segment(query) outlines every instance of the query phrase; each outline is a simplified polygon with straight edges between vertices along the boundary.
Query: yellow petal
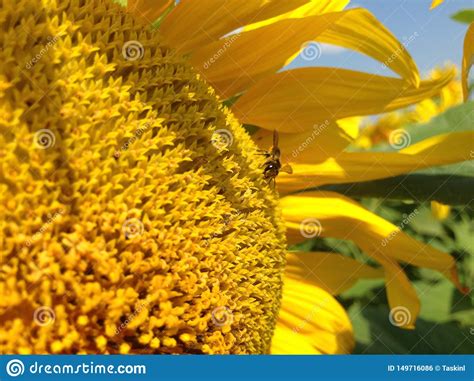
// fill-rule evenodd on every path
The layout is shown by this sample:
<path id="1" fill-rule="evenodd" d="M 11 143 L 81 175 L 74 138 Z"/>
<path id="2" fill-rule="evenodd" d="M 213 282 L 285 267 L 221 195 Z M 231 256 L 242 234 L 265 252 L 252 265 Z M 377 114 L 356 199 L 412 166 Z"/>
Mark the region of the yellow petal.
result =
<path id="1" fill-rule="evenodd" d="M 284 19 L 295 18 L 301 18 L 309 16 L 319 15 L 331 12 L 337 12 L 343 10 L 351 0 L 312 0 L 308 3 L 294 10 L 272 18 L 256 23 L 247 26 L 242 30 L 247 31 L 257 29 Z"/>
<path id="2" fill-rule="evenodd" d="M 287 233 L 290 243 L 300 242 L 305 239 L 304 230 L 308 223 L 317 223 L 321 228 L 320 232 L 321 236 L 352 240 L 367 254 L 386 266 L 385 260 L 396 260 L 414 265 L 434 269 L 439 271 L 451 279 L 460 289 L 464 291 L 457 277 L 455 260 L 449 255 L 408 236 L 398 227 L 362 207 L 357 203 L 339 194 L 331 192 L 306 192 L 298 195 L 283 197 L 280 201 L 284 217 L 287 223 Z M 416 215 L 416 210 L 406 218 L 405 224 Z"/>
<path id="3" fill-rule="evenodd" d="M 304 336 L 297 333 L 292 330 L 287 328 L 283 325 L 277 323 L 272 340 L 271 350 L 271 354 L 280 355 L 301 355 L 322 354 L 317 349 L 313 347 L 310 341 Z"/>
<path id="4" fill-rule="evenodd" d="M 360 129 L 361 123 L 363 118 L 358 116 L 354 117 L 351 117 L 337 120 L 337 125 L 341 128 L 354 140 L 358 138 L 360 134 Z"/>
<path id="5" fill-rule="evenodd" d="M 461 77 L 462 81 L 463 97 L 465 102 L 469 96 L 469 74 L 471 66 L 474 64 L 474 22 L 470 24 L 470 25 L 466 33 L 464 44 L 463 52 L 462 71 Z"/>
<path id="6" fill-rule="evenodd" d="M 148 24 L 150 24 L 159 18 L 168 8 L 175 0 L 128 0 L 127 7 L 127 11 L 134 15 Z"/>
<path id="7" fill-rule="evenodd" d="M 390 312 L 389 319 L 392 324 L 404 329 L 414 329 L 415 325 L 420 309 L 420 302 L 415 290 L 411 284 L 403 269 L 399 266 L 397 262 L 383 255 L 378 255 L 377 259 L 383 267 L 385 272 L 385 277 L 387 297 L 390 308 Z"/>
<path id="8" fill-rule="evenodd" d="M 431 6 L 430 9 L 431 10 L 435 8 L 440 5 L 440 4 L 444 2 L 444 0 L 432 0 Z"/>
<path id="9" fill-rule="evenodd" d="M 286 276 L 292 279 L 303 281 L 308 281 L 313 284 L 318 286 L 333 295 L 339 294 L 351 288 L 359 279 L 381 278 L 385 275 L 382 269 L 377 269 L 359 262 L 355 260 L 338 254 L 322 252 L 290 252 L 287 256 Z"/>
<path id="10" fill-rule="evenodd" d="M 258 29 L 235 35 L 231 35 L 223 39 L 210 44 L 194 52 L 192 56 L 192 63 L 224 99 L 243 91 L 267 76 L 276 72 L 285 65 L 286 60 L 299 51 L 304 43 L 313 40 L 326 29 L 343 19 L 344 12 L 294 19 L 285 19 Z"/>
<path id="11" fill-rule="evenodd" d="M 416 87 L 417 87 L 420 81 L 418 70 L 416 65 L 412 58 L 403 44 L 398 41 L 385 26 L 376 19 L 367 9 L 360 8 L 347 11 L 344 19 L 322 33 L 316 40 L 326 43 L 337 45 L 360 52 L 379 61 Z M 416 32 L 408 39 L 407 44 L 417 37 Z"/>
<path id="12" fill-rule="evenodd" d="M 282 200 L 284 215 L 287 220 L 287 225 L 290 241 L 301 241 L 301 229 L 307 229 L 307 224 L 316 221 L 321 228 L 321 236 L 352 240 L 369 255 L 379 262 L 384 267 L 388 302 L 392 311 L 405 311 L 406 318 L 398 325 L 402 328 L 413 329 L 420 307 L 418 298 L 406 275 L 394 259 L 390 258 L 389 253 L 382 250 L 388 246 L 383 246 L 384 239 L 392 234 L 382 230 L 389 225 L 396 229 L 393 225 L 363 209 L 363 208 L 339 195 L 329 193 L 324 199 L 320 193 L 313 193 L 308 197 L 296 196 L 286 197 Z M 392 250 L 403 249 L 390 246 Z M 396 236 L 404 233 L 397 232 Z M 376 224 L 380 222 L 380 227 Z"/>
<path id="13" fill-rule="evenodd" d="M 307 130 L 317 123 L 322 123 L 326 120 L 334 120 L 352 116 L 368 115 L 389 111 L 407 106 L 433 96 L 452 80 L 454 72 L 449 70 L 442 77 L 421 82 L 419 88 L 407 86 L 405 80 L 341 69 L 313 67 L 287 71 L 266 77 L 248 91 L 235 103 L 233 110 L 241 122 L 256 125 L 266 129 L 286 132 Z"/>
<path id="14" fill-rule="evenodd" d="M 391 102 L 386 106 L 386 111 L 391 111 L 408 106 L 409 105 L 415 104 L 425 99 L 434 97 L 439 95 L 446 86 L 450 84 L 455 77 L 456 72 L 452 67 L 442 72 L 439 77 L 424 81 L 421 81 L 419 88 L 408 87 Z"/>
<path id="15" fill-rule="evenodd" d="M 309 2 L 309 0 L 234 0 L 188 0 L 181 1 L 166 18 L 160 27 L 160 31 L 174 48 L 183 53 L 187 53 L 197 48 L 215 41 L 221 37 L 243 26 L 285 13 Z"/>
<path id="16" fill-rule="evenodd" d="M 431 207 L 432 215 L 437 219 L 442 221 L 447 219 L 450 215 L 451 207 L 448 205 L 443 204 L 436 201 L 432 201 L 431 203 Z"/>
<path id="17" fill-rule="evenodd" d="M 472 144 L 474 137 L 474 132 L 468 131 L 438 135 L 412 145 L 399 152 L 343 152 L 322 162 L 316 162 L 320 158 L 315 154 L 315 164 L 292 164 L 293 172 L 290 176 L 282 172 L 278 178 L 278 188 L 281 193 L 287 193 L 298 190 L 328 184 L 334 184 L 366 181 L 391 177 L 431 167 L 471 160 Z M 290 153 L 282 151 L 283 158 Z M 408 139 L 409 135 L 405 135 Z"/>
<path id="18" fill-rule="evenodd" d="M 231 35 L 195 51 L 192 57 L 193 64 L 222 97 L 227 98 L 248 88 L 263 78 L 278 71 L 287 63 L 288 59 L 298 53 L 306 42 L 317 40 L 343 46 L 360 52 L 380 61 L 416 86 L 419 82 L 418 69 L 403 45 L 369 12 L 363 9 L 353 9 L 342 12 L 338 12 L 300 18 L 284 19 L 260 28 L 236 35 Z"/>
<path id="19" fill-rule="evenodd" d="M 320 125 L 315 124 L 312 129 L 298 133 L 279 133 L 279 147 L 282 153 L 282 161 L 289 164 L 321 161 L 325 160 L 329 157 L 337 155 L 345 149 L 353 140 L 335 121 L 329 121 Z M 262 129 L 255 133 L 252 137 L 261 149 L 268 150 L 272 145 L 273 141 L 273 132 Z"/>
<path id="20" fill-rule="evenodd" d="M 277 325 L 277 331 L 272 344 L 272 353 L 279 354 L 295 354 L 310 353 L 310 347 L 314 353 L 331 354 L 337 354 L 350 353 L 354 346 L 354 341 L 351 322 L 341 305 L 328 293 L 322 289 L 306 282 L 296 281 L 285 277 L 283 292 L 282 304 Z M 303 344 L 303 339 L 311 345 Z"/>
<path id="21" fill-rule="evenodd" d="M 283 19 L 294 18 L 301 18 L 309 16 L 324 14 L 326 13 L 342 11 L 346 7 L 350 0 L 313 0 L 309 3 L 295 10 L 273 18 L 257 23 L 244 27 L 244 31 L 247 31 L 259 28 L 266 25 L 279 21 Z M 286 66 L 298 56 L 301 53 L 298 51 L 286 60 L 285 65 Z"/>

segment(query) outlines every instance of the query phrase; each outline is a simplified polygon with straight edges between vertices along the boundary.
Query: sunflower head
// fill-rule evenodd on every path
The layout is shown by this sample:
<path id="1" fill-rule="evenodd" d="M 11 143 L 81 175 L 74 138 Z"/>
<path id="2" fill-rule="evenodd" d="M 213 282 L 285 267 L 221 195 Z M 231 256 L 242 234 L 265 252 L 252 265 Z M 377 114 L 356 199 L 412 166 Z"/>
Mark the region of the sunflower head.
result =
<path id="1" fill-rule="evenodd" d="M 359 119 L 368 115 L 391 112 L 418 103 L 421 117 L 435 105 L 431 100 L 454 78 L 452 69 L 430 80 L 421 80 L 415 63 L 405 47 L 369 11 L 359 8 L 344 10 L 348 0 L 237 0 L 233 1 L 209 0 L 128 0 L 126 11 L 111 0 L 0 0 L 0 60 L 0 256 L 0 353 L 348 353 L 355 346 L 350 319 L 333 296 L 347 290 L 360 278 L 386 278 L 389 307 L 409 312 L 401 328 L 413 328 L 420 309 L 419 299 L 398 262 L 436 269 L 460 286 L 453 257 L 410 238 L 404 231 L 342 195 L 312 188 L 382 179 L 434 166 L 460 162 L 472 153 L 472 134 L 463 132 L 435 136 L 392 152 L 352 152 L 347 148 L 357 136 Z M 275 194 L 264 178 L 262 157 L 240 123 L 261 129 L 254 137 L 262 150 L 270 147 L 272 132 L 279 131 L 283 165 L 294 159 L 292 173 L 278 176 L 279 200 L 289 239 L 295 243 L 318 236 L 354 241 L 380 268 L 329 252 L 298 252 L 285 255 L 285 233 Z M 299 54 L 308 58 L 315 41 L 342 46 L 376 59 L 400 77 L 396 78 L 335 68 L 311 67 L 281 70 Z M 386 140 L 393 124 L 400 120 L 398 113 L 376 137 Z M 473 49 L 466 40 L 465 55 Z M 439 97 L 447 105 L 452 97 Z M 232 113 L 222 104 L 232 104 Z M 463 65 L 464 86 L 467 72 Z"/>
<path id="2" fill-rule="evenodd" d="M 0 15 L 1 38 L 0 101 L 1 113 L 0 132 L 2 172 L 0 179 L 1 246 L 3 263 L 0 273 L 0 352 L 53 353 L 268 353 L 281 297 L 285 247 L 284 233 L 273 190 L 264 181 L 261 168 L 262 160 L 249 137 L 229 111 L 222 106 L 211 89 L 180 56 L 164 45 L 158 33 L 147 31 L 109 0 L 73 1 L 22 0 L 19 5 L 6 1 Z M 16 20 L 29 20 L 19 26 Z"/>

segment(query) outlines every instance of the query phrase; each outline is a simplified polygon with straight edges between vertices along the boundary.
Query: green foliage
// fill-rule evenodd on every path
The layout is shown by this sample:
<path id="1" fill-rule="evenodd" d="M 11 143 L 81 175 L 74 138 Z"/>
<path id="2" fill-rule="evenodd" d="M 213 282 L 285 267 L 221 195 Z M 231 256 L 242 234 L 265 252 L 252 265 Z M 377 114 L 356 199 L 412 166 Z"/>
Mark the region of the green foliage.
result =
<path id="1" fill-rule="evenodd" d="M 319 190 L 337 192 L 353 198 L 370 197 L 395 200 L 410 200 L 419 202 L 432 201 L 437 201 L 445 204 L 454 205 L 470 205 L 474 197 L 474 173 L 472 169 L 474 166 L 474 162 L 463 162 L 455 165 L 432 168 L 426 171 L 422 171 L 412 174 L 365 182 L 331 185 L 325 185 L 315 189 Z"/>
<path id="2" fill-rule="evenodd" d="M 474 21 L 474 9 L 467 9 L 459 11 L 451 16 L 452 19 L 459 22 L 469 24 Z"/>
<path id="3" fill-rule="evenodd" d="M 361 280 L 350 290 L 341 295 L 339 299 L 348 311 L 353 323 L 357 344 L 355 353 L 398 354 L 410 353 L 427 354 L 471 353 L 474 342 L 474 313 L 472 296 L 461 294 L 450 281 L 436 271 L 406 265 L 405 269 L 416 290 L 421 302 L 421 311 L 414 330 L 403 330 L 391 324 L 389 320 L 389 309 L 383 280 Z M 439 249 L 452 254 L 457 260 L 460 277 L 463 283 L 471 287 L 474 285 L 474 226 L 472 222 L 473 210 L 462 208 L 454 208 L 446 221 L 439 221 L 431 215 L 429 204 L 406 203 L 391 201 L 380 202 L 376 200 L 361 200 L 364 205 L 376 213 L 390 220 L 395 224 L 400 225 L 404 217 L 416 208 L 420 211 L 404 229 L 406 233 Z"/>
<path id="4" fill-rule="evenodd" d="M 409 133 L 411 140 L 411 145 L 430 137 L 447 133 L 453 132 L 474 131 L 474 102 L 470 101 L 455 107 L 451 108 L 442 114 L 435 117 L 427 123 L 423 124 L 413 124 L 403 128 Z"/>
<path id="5" fill-rule="evenodd" d="M 470 205 L 474 197 L 474 160 L 470 160 L 459 163 L 429 168 L 406 175 L 360 183 L 329 185 L 322 186 L 318 189 L 338 192 L 351 197 L 373 197 L 385 199 L 404 200 L 414 200 L 418 202 L 431 201 L 433 200 L 452 205 Z M 467 103 L 454 107 L 424 124 L 410 125 L 403 127 L 412 145 L 434 136 L 455 132 L 465 132 L 474 130 L 474 102 Z M 387 144 L 375 147 L 374 151 L 392 152 L 396 149 Z"/>
<path id="6" fill-rule="evenodd" d="M 416 330 L 403 330 L 391 324 L 388 319 L 389 311 L 388 306 L 378 305 L 379 306 L 355 304 L 348 311 L 355 327 L 357 343 L 355 353 L 362 354 L 467 354 L 472 353 L 472 346 L 474 342 L 474 337 L 471 333 L 471 329 L 452 321 L 440 323 L 418 318 Z"/>
<path id="7" fill-rule="evenodd" d="M 462 295 L 450 281 L 437 271 L 402 264 L 420 299 L 421 311 L 414 330 L 403 330 L 391 324 L 389 320 L 389 310 L 384 279 L 359 280 L 355 286 L 337 298 L 348 312 L 353 324 L 357 344 L 355 350 L 355 354 L 403 354 L 407 353 L 428 354 L 464 354 L 471 353 L 474 342 L 474 320 L 473 295 Z M 464 207 L 454 207 L 446 220 L 440 221 L 433 217 L 429 203 L 404 202 L 371 198 L 358 200 L 369 210 L 399 226 L 406 217 L 416 209 L 418 212 L 403 229 L 408 235 L 450 254 L 457 260 L 459 277 L 464 285 L 474 288 L 474 238 L 473 209 Z M 377 263 L 364 254 L 354 243 L 336 239 L 320 238 L 306 241 L 296 247 L 304 251 L 323 251 L 336 252 L 377 267 Z"/>

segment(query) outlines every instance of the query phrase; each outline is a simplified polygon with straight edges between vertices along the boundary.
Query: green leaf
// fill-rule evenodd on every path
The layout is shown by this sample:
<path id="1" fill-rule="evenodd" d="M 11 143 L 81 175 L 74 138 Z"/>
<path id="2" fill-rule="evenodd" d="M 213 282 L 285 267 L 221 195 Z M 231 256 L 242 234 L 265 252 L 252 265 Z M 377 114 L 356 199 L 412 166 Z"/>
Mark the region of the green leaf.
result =
<path id="1" fill-rule="evenodd" d="M 421 318 L 418 319 L 414 330 L 405 330 L 392 325 L 389 320 L 389 310 L 387 306 L 378 306 L 355 304 L 349 309 L 349 315 L 353 324 L 357 343 L 355 353 L 362 354 L 471 354 L 474 339 L 469 327 L 464 327 L 456 322 L 446 322 L 440 323 Z"/>
<path id="2" fill-rule="evenodd" d="M 439 323 L 443 323 L 452 320 L 451 311 L 452 306 L 457 304 L 453 302 L 454 294 L 453 292 L 455 289 L 451 282 L 444 278 L 443 278 L 436 282 L 418 281 L 412 282 L 415 288 L 422 301 L 421 305 L 420 318 Z"/>
<path id="3" fill-rule="evenodd" d="M 451 19 L 452 19 L 459 22 L 469 24 L 474 21 L 474 9 L 466 9 L 464 10 L 458 11 L 458 12 L 452 15 L 451 14 Z"/>
<path id="4" fill-rule="evenodd" d="M 374 301 L 374 298 L 377 297 L 380 291 L 376 292 L 376 288 L 377 290 L 383 289 L 385 283 L 385 279 L 359 279 L 355 285 L 348 290 L 339 296 L 342 300 L 355 299 L 364 299 L 368 301 Z M 386 295 L 383 292 L 382 296 Z"/>
<path id="5" fill-rule="evenodd" d="M 448 165 L 429 168 L 419 171 L 413 173 L 424 175 L 431 175 L 429 176 L 436 175 L 440 176 L 442 175 L 451 176 L 453 175 L 467 177 L 474 177 L 474 161 L 467 161 L 449 165 Z"/>
<path id="6" fill-rule="evenodd" d="M 474 260 L 474 243 L 473 239 L 474 235 L 474 225 L 471 218 L 467 217 L 462 217 L 460 221 L 447 221 L 446 223 L 449 227 L 453 231 L 455 240 L 458 248 L 466 252 L 470 253 Z"/>
<path id="7" fill-rule="evenodd" d="M 452 132 L 459 132 L 474 131 L 474 102 L 471 101 L 452 108 L 437 116 L 427 123 L 423 124 L 412 124 L 403 128 L 409 133 L 411 140 L 411 145 L 434 136 Z"/>
<path id="8" fill-rule="evenodd" d="M 441 236 L 445 235 L 442 223 L 438 220 L 433 217 L 429 208 L 425 208 L 421 209 L 421 210 L 417 208 L 418 213 L 413 214 L 414 216 L 409 222 L 413 229 L 417 232 L 421 234 L 433 236 Z"/>
<path id="9" fill-rule="evenodd" d="M 400 127 L 408 133 L 409 139 L 411 145 L 419 142 L 431 137 L 451 132 L 465 132 L 474 130 L 474 101 L 470 101 L 451 108 L 441 114 L 436 116 L 426 123 L 410 124 Z M 370 150 L 376 152 L 393 152 L 399 150 L 391 146 L 387 143 L 378 145 Z M 356 151 L 362 151 L 359 149 L 353 149 Z"/>
<path id="10" fill-rule="evenodd" d="M 436 201 L 450 205 L 469 205 L 474 198 L 474 160 L 449 165 L 433 167 L 407 175 L 372 181 L 357 183 L 330 185 L 323 186 L 315 189 L 339 192 L 348 196 L 360 198 L 369 197 L 397 200 L 413 200 L 417 202 Z M 471 101 L 452 108 L 434 118 L 430 122 L 423 124 L 409 125 L 405 127 L 412 145 L 431 137 L 452 132 L 474 131 L 474 102 Z M 376 147 L 373 151 L 389 152 L 396 150 L 388 144 Z"/>
<path id="11" fill-rule="evenodd" d="M 465 176 L 454 173 L 437 175 L 434 168 L 431 175 L 427 174 L 416 174 L 393 177 L 385 179 L 364 182 L 332 185 L 324 185 L 310 190 L 318 190 L 338 192 L 347 196 L 356 198 L 371 197 L 395 200 L 414 200 L 417 202 L 437 201 L 449 205 L 467 205 L 471 204 L 474 197 L 474 176 Z"/>

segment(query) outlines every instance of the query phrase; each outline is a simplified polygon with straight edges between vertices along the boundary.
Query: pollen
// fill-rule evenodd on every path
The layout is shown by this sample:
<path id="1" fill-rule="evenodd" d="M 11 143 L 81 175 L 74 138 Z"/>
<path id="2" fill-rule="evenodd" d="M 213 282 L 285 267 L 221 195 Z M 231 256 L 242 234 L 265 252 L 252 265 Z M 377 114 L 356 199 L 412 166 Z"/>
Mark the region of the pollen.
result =
<path id="1" fill-rule="evenodd" d="M 0 0 L 1 51 L 0 82 L 0 353 L 203 353 L 268 353 L 280 304 L 285 253 L 284 231 L 275 193 L 263 178 L 260 156 L 247 133 L 185 59 L 164 44 L 158 33 L 146 30 L 110 0 Z"/>

